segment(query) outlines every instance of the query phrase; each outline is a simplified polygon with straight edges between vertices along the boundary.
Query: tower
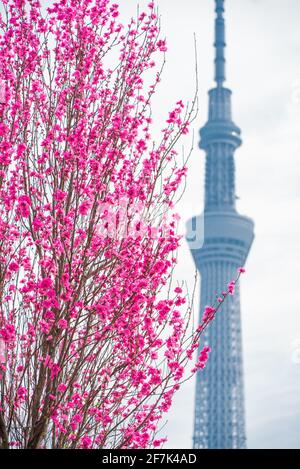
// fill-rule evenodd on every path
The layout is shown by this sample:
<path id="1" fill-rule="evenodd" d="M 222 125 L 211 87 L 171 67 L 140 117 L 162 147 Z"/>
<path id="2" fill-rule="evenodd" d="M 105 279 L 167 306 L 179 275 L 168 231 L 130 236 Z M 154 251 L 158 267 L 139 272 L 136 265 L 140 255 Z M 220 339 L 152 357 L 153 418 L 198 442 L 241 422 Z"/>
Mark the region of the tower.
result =
<path id="1" fill-rule="evenodd" d="M 200 315 L 204 310 L 205 306 L 211 304 L 217 294 L 225 290 L 228 283 L 236 277 L 238 268 L 244 265 L 254 237 L 252 220 L 239 214 L 236 209 L 234 152 L 241 144 L 241 130 L 232 122 L 231 109 L 231 91 L 224 86 L 225 78 L 225 39 L 224 0 L 215 0 L 216 9 L 215 32 L 215 87 L 209 91 L 209 114 L 207 123 L 200 131 L 200 148 L 206 152 L 205 207 L 202 217 L 195 218 L 193 225 L 199 227 L 199 219 L 203 220 L 204 235 L 202 247 L 193 247 L 189 233 L 188 239 L 195 264 L 201 275 L 201 290 Z M 210 345 L 212 349 L 206 368 L 197 374 L 194 427 L 194 448 L 246 448 L 241 331 L 240 302 L 239 287 L 234 295 L 226 300 L 216 318 L 208 327 L 203 340 Z"/>

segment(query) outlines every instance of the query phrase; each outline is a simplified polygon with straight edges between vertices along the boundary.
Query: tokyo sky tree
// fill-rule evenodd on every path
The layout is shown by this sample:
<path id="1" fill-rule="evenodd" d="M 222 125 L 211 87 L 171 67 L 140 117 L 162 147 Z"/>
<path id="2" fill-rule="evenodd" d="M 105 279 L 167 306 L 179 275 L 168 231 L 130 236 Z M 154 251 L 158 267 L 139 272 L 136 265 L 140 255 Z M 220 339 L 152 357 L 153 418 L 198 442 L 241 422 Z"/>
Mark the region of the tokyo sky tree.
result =
<path id="1" fill-rule="evenodd" d="M 206 305 L 210 305 L 217 294 L 226 289 L 228 283 L 236 277 L 237 269 L 244 265 L 254 237 L 252 220 L 239 214 L 236 209 L 234 152 L 241 144 L 240 129 L 232 122 L 231 107 L 231 91 L 224 86 L 225 76 L 225 43 L 224 0 L 216 0 L 215 41 L 215 87 L 209 91 L 209 114 L 208 121 L 200 131 L 200 148 L 206 152 L 205 207 L 203 215 L 189 222 L 188 239 L 195 263 L 201 275 L 201 291 L 200 314 L 202 314 Z M 239 287 L 234 295 L 226 300 L 216 318 L 205 331 L 205 342 L 211 345 L 212 351 L 205 370 L 198 372 L 196 388 L 193 448 L 246 448 L 244 400 L 242 343 Z M 204 230 L 203 245 L 199 244 L 199 232 L 203 226 Z"/>

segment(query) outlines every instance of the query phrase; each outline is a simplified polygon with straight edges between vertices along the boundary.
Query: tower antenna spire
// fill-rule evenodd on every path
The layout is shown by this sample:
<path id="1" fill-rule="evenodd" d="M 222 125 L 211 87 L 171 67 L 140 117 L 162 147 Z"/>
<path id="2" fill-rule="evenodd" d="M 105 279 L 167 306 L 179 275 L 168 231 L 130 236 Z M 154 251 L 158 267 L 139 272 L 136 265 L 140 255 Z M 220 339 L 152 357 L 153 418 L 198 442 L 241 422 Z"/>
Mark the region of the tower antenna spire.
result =
<path id="1" fill-rule="evenodd" d="M 215 10 L 217 15 L 215 21 L 215 41 L 214 45 L 216 50 L 215 61 L 215 80 L 218 87 L 222 87 L 223 84 L 226 78 L 225 75 L 225 49 L 226 45 L 225 40 L 225 21 L 223 16 L 224 10 L 224 0 L 215 0 L 216 7 Z"/>

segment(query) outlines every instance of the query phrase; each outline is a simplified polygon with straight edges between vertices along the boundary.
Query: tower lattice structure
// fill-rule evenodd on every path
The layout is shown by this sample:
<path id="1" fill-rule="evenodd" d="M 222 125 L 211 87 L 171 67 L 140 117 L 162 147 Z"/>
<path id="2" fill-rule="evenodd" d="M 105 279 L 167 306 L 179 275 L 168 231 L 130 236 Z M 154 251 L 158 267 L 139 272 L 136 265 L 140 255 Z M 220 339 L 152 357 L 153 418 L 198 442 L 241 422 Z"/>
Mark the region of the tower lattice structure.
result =
<path id="1" fill-rule="evenodd" d="M 195 263 L 201 275 L 200 316 L 203 313 L 205 306 L 211 304 L 215 297 L 227 287 L 228 282 L 236 277 L 237 269 L 244 265 L 254 237 L 253 231 L 254 227 L 252 220 L 239 214 L 236 209 L 235 176 L 234 152 L 241 144 L 241 130 L 232 122 L 231 105 L 231 91 L 224 86 L 225 78 L 225 39 L 224 0 L 215 0 L 216 9 L 215 32 L 215 87 L 209 91 L 209 114 L 207 123 L 200 131 L 200 148 L 206 152 L 205 205 L 204 214 L 196 220 L 196 226 L 201 227 L 200 218 L 202 217 L 204 232 L 204 241 L 202 247 L 191 249 Z M 246 448 L 243 372 L 243 365 L 240 299 L 238 286 L 235 293 L 226 300 L 216 318 L 207 329 L 201 343 L 208 343 L 212 349 L 206 368 L 197 374 L 195 405 L 194 432 L 193 441 L 194 448 Z"/>

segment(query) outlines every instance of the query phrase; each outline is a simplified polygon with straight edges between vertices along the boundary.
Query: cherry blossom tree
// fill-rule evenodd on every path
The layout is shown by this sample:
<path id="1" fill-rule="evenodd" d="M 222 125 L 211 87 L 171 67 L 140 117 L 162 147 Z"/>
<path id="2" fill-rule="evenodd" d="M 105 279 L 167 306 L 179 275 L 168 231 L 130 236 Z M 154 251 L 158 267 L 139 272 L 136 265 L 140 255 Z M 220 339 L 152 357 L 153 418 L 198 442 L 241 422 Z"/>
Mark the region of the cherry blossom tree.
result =
<path id="1" fill-rule="evenodd" d="M 156 435 L 161 419 L 171 406 L 174 393 L 179 389 L 186 367 L 189 374 L 204 366 L 209 352 L 208 346 L 202 349 L 196 366 L 191 364 L 199 345 L 199 337 L 229 293 L 233 293 L 233 283 L 216 307 L 207 308 L 201 326 L 193 333 L 189 332 L 192 304 L 187 303 L 181 287 L 171 285 L 180 237 L 177 233 L 177 216 L 172 212 L 179 187 L 186 174 L 186 168 L 176 153 L 176 144 L 181 135 L 186 133 L 195 111 L 195 103 L 187 109 L 180 100 L 163 120 L 160 138 L 155 140 L 151 136 L 152 120 L 151 99 L 160 80 L 167 43 L 161 36 L 158 19 L 153 2 L 125 27 L 119 21 L 119 7 L 108 0 L 58 0 L 45 9 L 38 0 L 2 0 L 0 25 L 0 398 L 0 445 L 4 448 L 140 448 L 162 445 L 164 439 Z"/>

